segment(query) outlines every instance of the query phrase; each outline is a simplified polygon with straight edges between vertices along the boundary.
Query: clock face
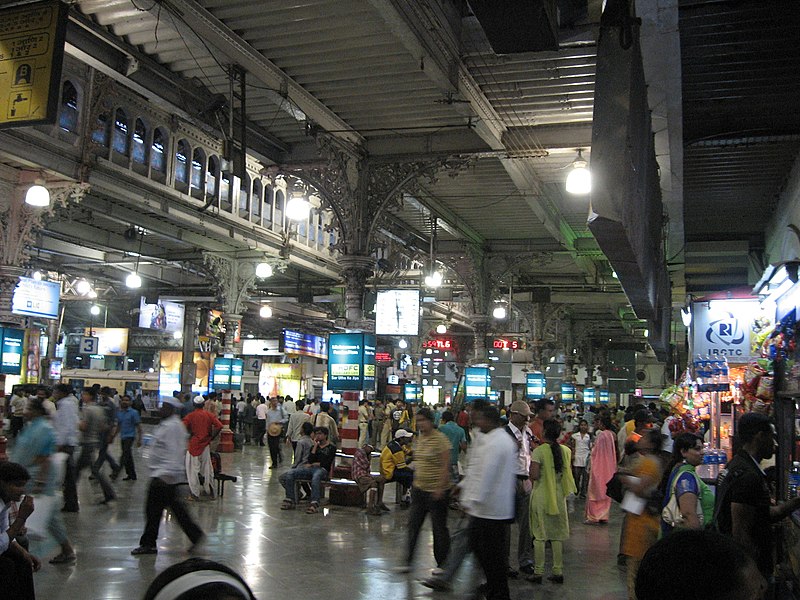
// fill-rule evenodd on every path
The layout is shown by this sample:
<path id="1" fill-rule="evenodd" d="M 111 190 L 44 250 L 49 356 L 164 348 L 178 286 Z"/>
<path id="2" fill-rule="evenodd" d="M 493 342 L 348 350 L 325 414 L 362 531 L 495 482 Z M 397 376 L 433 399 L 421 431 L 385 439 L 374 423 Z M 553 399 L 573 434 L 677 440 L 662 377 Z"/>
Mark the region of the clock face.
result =
<path id="1" fill-rule="evenodd" d="M 378 292 L 376 304 L 376 335 L 398 335 L 417 336 L 419 329 L 419 290 L 385 290 Z"/>

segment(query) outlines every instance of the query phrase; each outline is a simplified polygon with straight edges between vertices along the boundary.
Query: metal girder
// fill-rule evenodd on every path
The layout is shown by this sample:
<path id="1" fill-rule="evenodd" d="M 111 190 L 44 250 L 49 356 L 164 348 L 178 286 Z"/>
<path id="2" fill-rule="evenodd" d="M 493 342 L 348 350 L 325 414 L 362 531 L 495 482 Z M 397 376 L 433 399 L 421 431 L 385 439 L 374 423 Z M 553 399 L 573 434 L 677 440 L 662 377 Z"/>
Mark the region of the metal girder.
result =
<path id="1" fill-rule="evenodd" d="M 410 203 L 417 208 L 436 215 L 438 221 L 444 221 L 445 225 L 441 225 L 452 234 L 462 236 L 469 241 L 476 244 L 481 245 L 485 242 L 485 238 L 461 218 L 451 209 L 433 195 L 422 188 L 416 195 L 418 198 L 413 195 L 407 194 L 404 195 L 404 200 Z"/>
<path id="2" fill-rule="evenodd" d="M 276 105 L 280 107 L 289 106 L 293 103 L 302 112 L 302 116 L 295 112 L 291 115 L 299 121 L 311 120 L 326 130 L 335 132 L 336 136 L 347 140 L 352 143 L 359 144 L 363 142 L 362 136 L 350 127 L 347 123 L 264 56 L 232 31 L 222 22 L 193 0 L 164 0 L 163 4 L 178 18 L 188 25 L 196 35 L 201 36 L 216 47 L 232 61 L 246 70 L 252 77 L 275 90 L 282 90 L 282 94 L 276 92 L 271 96 Z M 291 99 L 290 103 L 286 102 L 287 97 Z"/>

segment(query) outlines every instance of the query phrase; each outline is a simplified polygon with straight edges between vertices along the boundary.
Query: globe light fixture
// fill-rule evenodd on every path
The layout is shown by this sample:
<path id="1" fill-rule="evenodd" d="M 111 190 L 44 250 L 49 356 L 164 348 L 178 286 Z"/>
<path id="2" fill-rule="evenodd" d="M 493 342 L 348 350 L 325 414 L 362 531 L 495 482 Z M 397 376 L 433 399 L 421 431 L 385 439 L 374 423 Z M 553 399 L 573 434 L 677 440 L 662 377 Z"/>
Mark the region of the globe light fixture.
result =
<path id="1" fill-rule="evenodd" d="M 139 276 L 137 272 L 131 272 L 126 278 L 125 282 L 127 287 L 131 289 L 137 289 L 141 287 L 142 283 L 141 277 Z"/>
<path id="2" fill-rule="evenodd" d="M 398 343 L 398 347 L 401 349 L 405 349 L 408 348 L 408 342 L 404 339 L 401 338 Z"/>
<path id="3" fill-rule="evenodd" d="M 44 185 L 44 181 L 38 178 L 33 185 L 26 191 L 25 203 L 31 206 L 38 207 L 46 207 L 50 205 L 50 194 L 48 189 Z"/>
<path id="4" fill-rule="evenodd" d="M 287 218 L 294 221 L 302 221 L 307 219 L 310 213 L 311 205 L 307 198 L 299 192 L 292 193 L 285 210 Z"/>
<path id="5" fill-rule="evenodd" d="M 426 287 L 431 288 L 436 288 L 442 285 L 443 278 L 442 274 L 438 271 L 434 270 L 430 274 L 426 276 L 424 281 Z"/>
<path id="6" fill-rule="evenodd" d="M 176 340 L 180 340 L 183 338 L 183 334 L 181 330 L 177 330 L 173 332 L 173 338 Z"/>
<path id="7" fill-rule="evenodd" d="M 92 290 L 90 283 L 85 279 L 80 279 L 77 283 L 75 288 L 79 295 L 85 295 L 89 294 Z"/>
<path id="8" fill-rule="evenodd" d="M 90 313 L 94 316 L 96 316 L 100 314 L 101 310 L 100 306 L 93 304 L 90 309 Z"/>
<path id="9" fill-rule="evenodd" d="M 492 314 L 495 319 L 501 320 L 506 318 L 507 312 L 505 306 L 500 305 L 495 307 Z"/>
<path id="10" fill-rule="evenodd" d="M 88 298 L 91 299 L 96 299 L 98 295 L 97 296 L 97 292 L 93 289 L 90 289 L 90 290 L 87 295 Z"/>
<path id="11" fill-rule="evenodd" d="M 446 333 L 447 329 L 446 325 L 444 324 L 441 324 L 437 325 L 436 330 L 437 334 L 442 334 Z"/>
<path id="12" fill-rule="evenodd" d="M 585 195 L 591 192 L 591 174 L 588 168 L 588 163 L 582 156 L 582 152 L 579 148 L 576 160 L 572 164 L 572 168 L 566 178 L 566 192 L 576 195 Z"/>
<path id="13" fill-rule="evenodd" d="M 43 277 L 42 273 L 39 271 L 37 270 L 32 273 L 32 278 L 37 281 L 41 281 Z"/>
<path id="14" fill-rule="evenodd" d="M 265 305 L 260 308 L 259 312 L 259 316 L 264 319 L 271 318 L 273 315 L 273 311 L 271 307 Z"/>
<path id="15" fill-rule="evenodd" d="M 256 266 L 255 273 L 257 277 L 262 278 L 270 278 L 273 274 L 273 268 L 269 263 L 261 262 Z"/>

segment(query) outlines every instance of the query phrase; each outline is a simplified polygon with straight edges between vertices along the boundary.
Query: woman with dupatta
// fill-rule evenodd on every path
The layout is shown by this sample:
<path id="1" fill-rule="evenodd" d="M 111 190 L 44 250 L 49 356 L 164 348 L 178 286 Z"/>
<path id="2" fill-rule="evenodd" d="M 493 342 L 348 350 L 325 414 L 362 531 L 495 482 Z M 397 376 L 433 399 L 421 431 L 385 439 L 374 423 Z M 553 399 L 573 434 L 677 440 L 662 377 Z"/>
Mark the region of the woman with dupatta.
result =
<path id="1" fill-rule="evenodd" d="M 607 524 L 612 500 L 606 494 L 606 486 L 608 482 L 616 472 L 617 468 L 616 438 L 612 430 L 611 416 L 604 414 L 596 420 L 598 431 L 591 453 L 591 467 L 586 505 L 586 517 L 585 524 Z"/>

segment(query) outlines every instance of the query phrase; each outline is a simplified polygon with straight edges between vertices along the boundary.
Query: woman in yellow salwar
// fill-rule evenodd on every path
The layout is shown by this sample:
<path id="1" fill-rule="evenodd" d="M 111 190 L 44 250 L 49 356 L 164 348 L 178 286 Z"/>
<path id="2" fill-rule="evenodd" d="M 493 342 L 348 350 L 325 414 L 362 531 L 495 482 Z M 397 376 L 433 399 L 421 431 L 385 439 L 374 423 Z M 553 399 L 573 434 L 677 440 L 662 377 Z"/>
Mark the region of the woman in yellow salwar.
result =
<path id="1" fill-rule="evenodd" d="M 542 583 L 545 570 L 545 548 L 547 540 L 551 542 L 553 558 L 552 574 L 548 578 L 549 582 L 564 583 L 563 570 L 563 541 L 569 538 L 569 520 L 566 499 L 568 495 L 577 491 L 571 469 L 571 450 L 557 443 L 557 439 L 561 434 L 560 422 L 550 419 L 544 423 L 543 432 L 545 443 L 535 449 L 531 456 L 530 477 L 534 482 L 530 503 L 530 527 L 534 542 L 534 574 L 527 579 L 534 583 Z"/>

